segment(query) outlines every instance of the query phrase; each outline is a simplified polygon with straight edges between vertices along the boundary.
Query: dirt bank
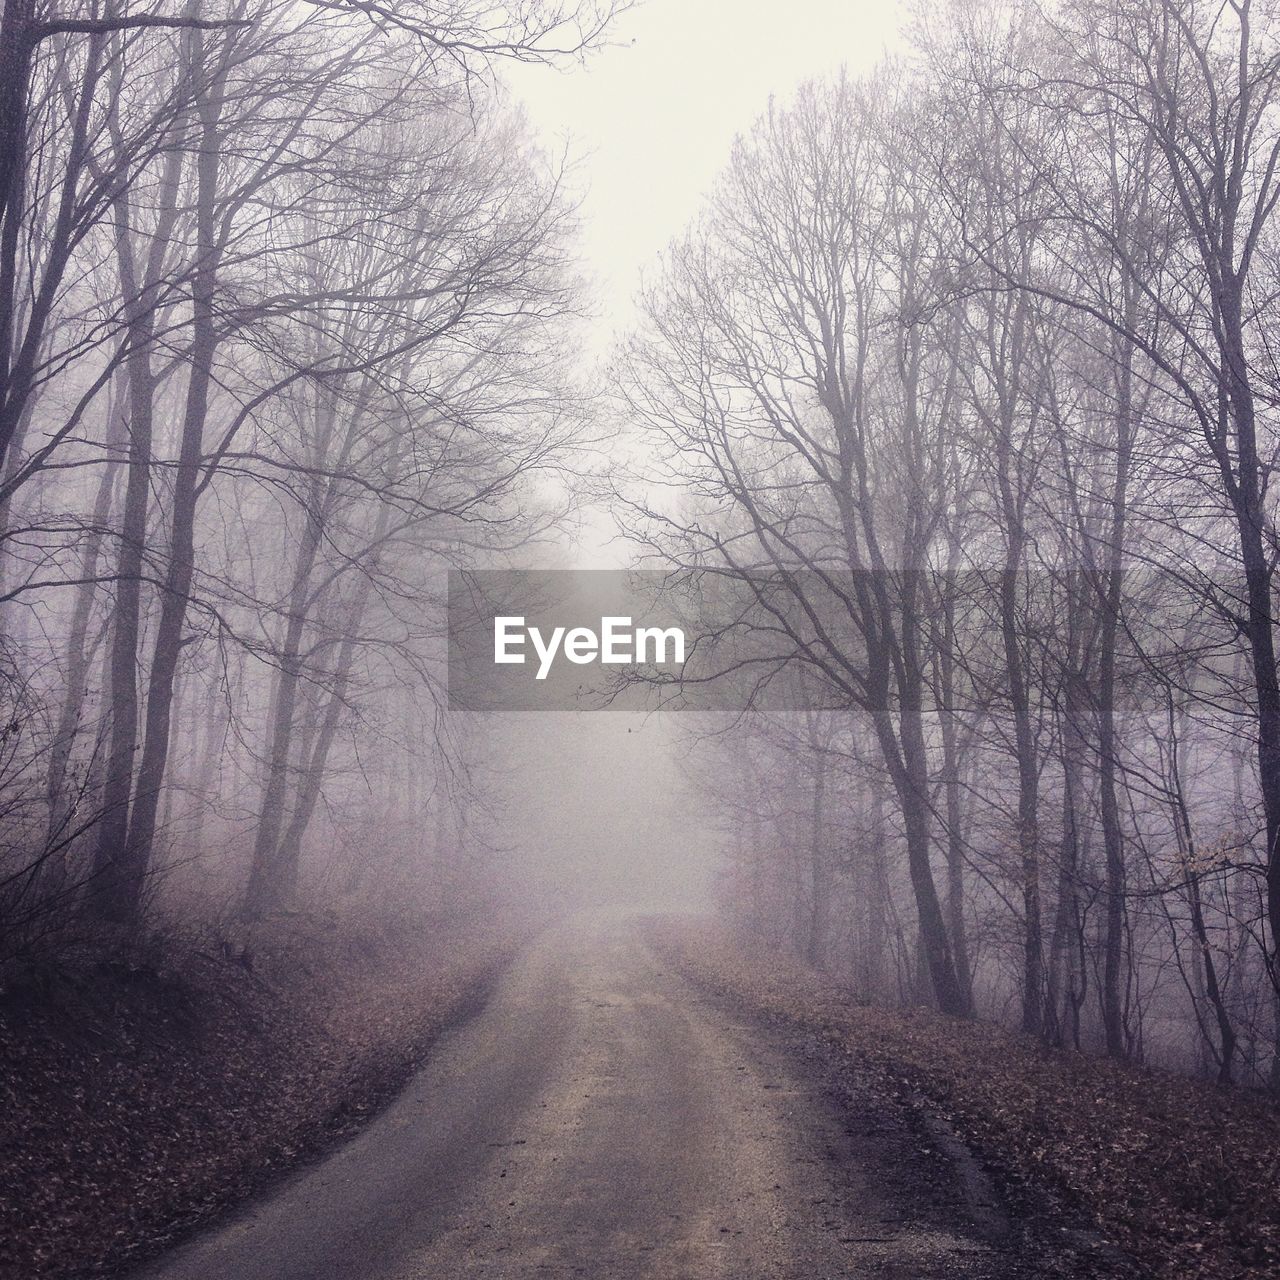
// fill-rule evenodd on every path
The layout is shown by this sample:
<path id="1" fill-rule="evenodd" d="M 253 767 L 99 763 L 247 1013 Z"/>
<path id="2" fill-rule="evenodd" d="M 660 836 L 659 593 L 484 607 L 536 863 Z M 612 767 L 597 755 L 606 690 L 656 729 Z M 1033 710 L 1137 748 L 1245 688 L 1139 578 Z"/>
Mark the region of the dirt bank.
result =
<path id="1" fill-rule="evenodd" d="M 300 916 L 271 922 L 256 935 L 248 953 L 212 938 L 167 938 L 124 949 L 91 943 L 10 979 L 0 998 L 0 1276 L 23 1280 L 117 1274 L 355 1129 L 408 1079 L 442 1029 L 476 1004 L 527 928 L 491 921 L 445 926 L 433 921 L 363 922 Z"/>
<path id="2" fill-rule="evenodd" d="M 904 1014 L 860 1006 L 833 984 L 778 955 L 740 948 L 725 932 L 703 923 L 661 921 L 650 924 L 650 940 L 687 978 L 750 1012 L 779 1020 L 818 1037 L 864 1081 L 877 1082 L 885 1098 L 904 1102 L 943 1122 L 982 1158 L 1017 1215 L 1068 1235 L 1095 1232 L 1125 1253 L 1144 1275 L 1180 1280 L 1262 1280 L 1280 1272 L 1280 1106 L 1254 1094 L 1047 1048 L 1032 1039 L 988 1025 L 962 1023 L 920 1011 Z"/>

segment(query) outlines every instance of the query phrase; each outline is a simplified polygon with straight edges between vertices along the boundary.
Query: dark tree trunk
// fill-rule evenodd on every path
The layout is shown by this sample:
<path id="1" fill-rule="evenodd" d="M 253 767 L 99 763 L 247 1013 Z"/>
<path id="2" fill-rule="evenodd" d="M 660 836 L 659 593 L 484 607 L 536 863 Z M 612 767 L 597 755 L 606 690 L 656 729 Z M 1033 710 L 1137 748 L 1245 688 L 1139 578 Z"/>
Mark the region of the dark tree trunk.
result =
<path id="1" fill-rule="evenodd" d="M 961 988 L 931 865 L 932 828 L 924 738 L 918 705 L 903 707 L 900 718 L 901 752 L 899 765 L 890 769 L 906 829 L 908 869 L 917 907 L 920 930 L 920 950 L 933 987 L 936 1003 L 941 1012 L 960 1017 L 972 1017 L 972 1009 Z M 874 717 L 887 759 L 898 758 L 898 741 L 886 711 Z"/>
<path id="2" fill-rule="evenodd" d="M 122 924 L 135 923 L 142 890 L 124 865 L 139 734 L 138 666 L 154 436 L 154 403 L 158 384 L 151 365 L 157 319 L 155 308 L 170 233 L 176 218 L 181 157 L 176 148 L 167 162 L 162 182 L 160 214 L 140 280 L 127 196 L 117 203 L 116 238 L 118 263 L 125 299 L 129 353 L 125 367 L 129 401 L 127 471 L 116 570 L 116 583 L 109 656 L 110 733 L 105 761 L 102 797 L 103 817 L 98 829 L 94 861 L 95 887 L 90 903 L 100 917 Z"/>
<path id="3" fill-rule="evenodd" d="M 96 581 L 104 536 L 103 532 L 110 517 L 116 476 L 125 434 L 121 426 L 121 415 L 111 411 L 107 443 L 108 457 L 96 494 L 81 575 L 84 580 L 77 589 L 69 630 L 64 693 L 50 752 L 49 768 L 46 779 L 47 823 L 46 843 L 52 844 L 63 830 L 69 810 L 66 793 L 67 770 L 78 733 L 88 688 L 91 657 L 87 639 L 94 598 L 98 588 Z"/>
<path id="4" fill-rule="evenodd" d="M 151 857 L 160 797 L 169 753 L 173 692 L 194 571 L 194 534 L 201 473 L 204 432 L 219 336 L 214 322 L 218 265 L 215 208 L 218 179 L 223 70 L 216 70 L 199 98 L 200 135 L 196 171 L 196 258 L 191 280 L 192 318 L 189 374 L 178 460 L 174 473 L 168 571 L 163 584 L 159 616 L 148 681 L 144 743 L 121 872 L 129 909 L 137 917 Z M 203 39 L 197 31 L 192 33 L 192 67 L 203 73 Z"/>
<path id="5" fill-rule="evenodd" d="M 817 744 L 814 759 L 814 771 L 811 790 L 810 853 L 810 916 L 808 924 L 806 958 L 808 965 L 822 971 L 827 966 L 827 947 L 832 888 L 828 854 L 825 841 L 824 808 L 827 766 L 825 752 Z"/>
<path id="6" fill-rule="evenodd" d="M 947 920 L 957 975 L 966 1003 L 973 1008 L 972 977 L 968 948 L 965 905 L 963 809 L 961 797 L 961 772 L 955 703 L 955 602 L 953 596 L 954 575 L 949 574 L 944 586 L 945 596 L 941 602 L 942 626 L 938 649 L 938 662 L 940 705 L 940 728 L 943 751 L 943 779 L 947 845 Z"/>
<path id="7" fill-rule="evenodd" d="M 8 393 L 15 325 L 17 256 L 25 178 L 28 101 L 36 41 L 34 18 L 35 0 L 4 0 L 3 16 L 0 20 L 0 416 L 0 462 L 7 456 L 8 445 L 21 407 Z"/>

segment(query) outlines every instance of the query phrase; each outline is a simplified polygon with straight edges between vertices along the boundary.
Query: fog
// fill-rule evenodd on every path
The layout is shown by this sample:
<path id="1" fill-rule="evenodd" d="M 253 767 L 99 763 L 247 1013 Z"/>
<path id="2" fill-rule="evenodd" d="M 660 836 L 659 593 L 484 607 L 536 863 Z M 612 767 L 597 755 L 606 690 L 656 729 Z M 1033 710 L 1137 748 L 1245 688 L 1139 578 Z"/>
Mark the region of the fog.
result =
<path id="1" fill-rule="evenodd" d="M 512 714 L 489 726 L 505 771 L 500 787 L 503 826 L 516 838 L 506 856 L 516 884 L 553 904 L 575 907 L 607 907 L 641 912 L 706 911 L 712 904 L 719 845 L 717 818 L 687 775 L 687 745 L 673 715 L 640 716 L 619 712 L 533 712 Z"/>
<path id="2" fill-rule="evenodd" d="M 0 1097 L 0 1270 L 26 1280 L 121 1274 L 246 1198 L 254 1209 L 163 1257 L 151 1280 L 602 1276 L 1061 1275 L 1149 1274 L 1210 1279 L 1276 1272 L 1280 1117 L 1249 1092 L 1280 1088 L 1280 0 L 183 0 L 5 0 L 0 18 Z"/>
<path id="3" fill-rule="evenodd" d="M 899 40 L 905 12 L 889 0 L 800 0 L 779 25 L 773 4 L 724 0 L 689 5 L 679 0 L 652 0 L 620 16 L 605 47 L 588 59 L 558 67 L 506 66 L 499 78 L 548 151 L 568 148 L 570 183 L 581 206 L 578 251 L 589 288 L 582 360 L 591 381 L 607 380 L 611 345 L 635 319 L 635 299 L 665 246 L 696 216 L 738 136 L 771 100 L 782 100 L 807 79 L 836 72 L 841 66 L 868 67 Z M 583 711 L 513 717 L 493 726 L 503 767 L 502 804 L 524 836 L 508 855 L 528 886 L 553 898 L 648 910 L 706 910 L 712 906 L 722 838 L 719 816 L 688 775 L 699 718 L 696 714 L 637 715 Z M 576 512 L 573 536 L 554 551 L 527 554 L 523 564 L 588 570 L 625 567 L 640 551 L 621 531 L 609 504 L 589 501 Z M 644 450 L 644 438 L 624 416 L 611 422 L 610 458 Z M 689 95 L 656 91 L 657 86 L 689 86 Z M 697 109 L 686 109 L 696 84 Z"/>
<path id="4" fill-rule="evenodd" d="M 701 913 L 884 1004 L 1007 1021 L 1051 1043 L 1258 1083 L 1275 1065 L 1275 929 L 1280 926 L 1280 692 L 1276 691 L 1273 306 L 1277 251 L 1271 108 L 1230 89 L 1242 65 L 1209 18 L 1177 26 L 1196 82 L 1177 121 L 1125 41 L 1068 3 L 1060 19 L 980 5 L 652 3 L 491 9 L 466 3 L 396 22 L 364 6 L 237 2 L 216 15 L 33 28 L 29 120 L 4 125 L 6 235 L 0 238 L 0 678 L 10 707 L 0 725 L 1 908 L 14 958 L 88 931 L 133 940 L 170 927 L 251 936 L 297 916 L 476 920 L 510 903 L 544 917 L 574 906 Z M 670 679 L 611 709 L 472 710 L 451 690 L 449 584 L 463 574 L 608 567 L 652 573 L 692 636 L 725 657 L 719 697 L 680 712 Z M 1271 77 L 1267 29 L 1235 33 Z M 1204 213 L 1188 191 L 1230 192 L 1231 209 Z M 1044 69 L 1065 59 L 1075 97 Z M 1129 16 L 1155 23 L 1164 0 Z"/>

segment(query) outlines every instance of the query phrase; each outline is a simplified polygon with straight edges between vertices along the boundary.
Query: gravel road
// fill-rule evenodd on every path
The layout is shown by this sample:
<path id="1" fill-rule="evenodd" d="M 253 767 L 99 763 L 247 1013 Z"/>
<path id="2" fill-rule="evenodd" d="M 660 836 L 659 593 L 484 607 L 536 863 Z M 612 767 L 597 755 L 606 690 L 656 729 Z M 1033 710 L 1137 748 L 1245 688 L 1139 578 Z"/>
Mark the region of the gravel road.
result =
<path id="1" fill-rule="evenodd" d="M 164 1257 L 142 1274 L 148 1280 L 446 1280 L 474 1276 L 503 1280 L 543 1277 L 816 1280 L 839 1277 L 959 1280 L 1029 1275 L 1013 1257 L 1000 1211 L 974 1168 L 960 1168 L 903 1120 L 833 1087 L 829 1073 L 775 1031 L 751 1025 L 697 992 L 649 949 L 637 924 L 597 919 L 556 927 L 531 944 L 504 976 L 484 1010 L 441 1041 L 427 1066 L 359 1136 L 216 1228 Z"/>

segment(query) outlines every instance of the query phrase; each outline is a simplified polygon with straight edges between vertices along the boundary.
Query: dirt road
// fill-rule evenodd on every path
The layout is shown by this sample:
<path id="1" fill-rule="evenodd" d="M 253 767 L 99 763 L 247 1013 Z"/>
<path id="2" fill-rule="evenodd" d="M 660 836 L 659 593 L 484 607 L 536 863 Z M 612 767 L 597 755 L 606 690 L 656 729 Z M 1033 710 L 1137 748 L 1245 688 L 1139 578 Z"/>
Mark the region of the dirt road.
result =
<path id="1" fill-rule="evenodd" d="M 962 1177 L 907 1125 L 833 1091 L 821 1069 L 770 1032 L 747 1024 L 697 993 L 650 950 L 634 924 L 599 920 L 547 932 L 506 975 L 483 1012 L 443 1040 L 429 1065 L 360 1136 L 218 1229 L 178 1250 L 144 1273 L 148 1280 L 445 1280 L 473 1276 L 504 1280 L 542 1277 L 821 1280 L 834 1277 L 963 1278 L 1028 1274 L 1001 1246 L 1001 1219 L 972 1170 Z"/>

